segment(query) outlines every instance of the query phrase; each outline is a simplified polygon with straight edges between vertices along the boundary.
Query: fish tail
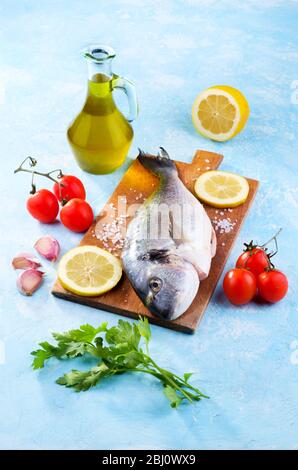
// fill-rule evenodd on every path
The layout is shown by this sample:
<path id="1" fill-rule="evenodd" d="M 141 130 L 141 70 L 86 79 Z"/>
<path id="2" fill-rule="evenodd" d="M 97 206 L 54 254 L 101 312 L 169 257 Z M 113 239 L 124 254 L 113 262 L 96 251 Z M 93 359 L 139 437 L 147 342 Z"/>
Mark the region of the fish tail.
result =
<path id="1" fill-rule="evenodd" d="M 171 175 L 177 174 L 177 169 L 175 164 L 173 160 L 171 160 L 168 154 L 164 148 L 160 147 L 160 152 L 158 155 L 154 155 L 148 154 L 139 149 L 138 159 L 143 166 L 151 171 L 155 174 L 159 176 L 173 174 Z"/>

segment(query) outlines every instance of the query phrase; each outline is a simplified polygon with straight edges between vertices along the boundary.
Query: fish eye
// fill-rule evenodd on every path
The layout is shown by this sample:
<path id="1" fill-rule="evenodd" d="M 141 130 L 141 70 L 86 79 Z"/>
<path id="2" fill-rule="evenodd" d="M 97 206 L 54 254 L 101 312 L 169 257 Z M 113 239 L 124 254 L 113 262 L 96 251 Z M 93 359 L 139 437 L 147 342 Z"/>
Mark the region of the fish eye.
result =
<path id="1" fill-rule="evenodd" d="M 152 291 L 156 293 L 159 292 L 162 286 L 162 281 L 161 279 L 157 277 L 154 277 L 149 280 L 149 285 Z"/>

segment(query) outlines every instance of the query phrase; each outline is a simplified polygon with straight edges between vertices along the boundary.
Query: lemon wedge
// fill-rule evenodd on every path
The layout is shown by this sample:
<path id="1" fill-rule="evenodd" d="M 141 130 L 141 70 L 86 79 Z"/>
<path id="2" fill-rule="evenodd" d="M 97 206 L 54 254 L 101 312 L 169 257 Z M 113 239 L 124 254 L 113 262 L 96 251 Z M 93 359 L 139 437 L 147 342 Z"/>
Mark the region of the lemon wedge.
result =
<path id="1" fill-rule="evenodd" d="M 76 294 L 83 296 L 97 296 L 106 292 L 113 288 L 120 280 L 122 273 L 121 261 L 109 252 L 98 247 L 85 245 L 77 247 L 69 251 L 61 258 L 58 269 L 58 278 L 62 286 L 66 289 Z"/>
<path id="2" fill-rule="evenodd" d="M 218 141 L 225 141 L 230 139 L 239 133 L 244 127 L 248 119 L 249 113 L 249 106 L 247 101 L 243 94 L 235 88 L 228 86 L 220 85 L 211 87 L 205 90 L 198 95 L 195 100 L 192 109 L 192 117 L 193 123 L 197 131 L 205 137 Z"/>
<path id="3" fill-rule="evenodd" d="M 199 199 L 206 203 L 215 207 L 223 208 L 228 207 L 235 207 L 242 204 L 246 201 L 249 191 L 249 184 L 245 178 L 236 174 L 224 171 L 217 171 L 208 171 L 199 176 L 195 183 L 194 190 Z"/>

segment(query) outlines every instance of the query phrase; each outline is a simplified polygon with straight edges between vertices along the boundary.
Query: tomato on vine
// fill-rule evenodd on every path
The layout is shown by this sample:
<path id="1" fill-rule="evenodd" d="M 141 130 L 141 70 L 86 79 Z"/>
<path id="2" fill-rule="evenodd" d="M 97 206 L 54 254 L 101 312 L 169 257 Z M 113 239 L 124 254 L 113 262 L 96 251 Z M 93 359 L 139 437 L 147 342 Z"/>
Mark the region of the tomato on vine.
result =
<path id="1" fill-rule="evenodd" d="M 47 223 L 53 222 L 57 217 L 59 210 L 58 200 L 64 205 L 73 200 L 79 201 L 70 206 L 63 212 L 61 221 L 66 226 L 72 230 L 77 231 L 85 231 L 90 225 L 93 219 L 93 213 L 91 208 L 88 203 L 84 201 L 86 196 L 86 192 L 83 184 L 80 179 L 72 175 L 64 175 L 60 169 L 56 169 L 49 172 L 41 172 L 36 170 L 37 160 L 32 157 L 27 157 L 13 173 L 26 172 L 32 174 L 31 185 L 31 195 L 27 202 L 27 208 L 29 212 L 33 217 L 42 222 Z M 37 191 L 34 181 L 36 175 L 47 178 L 54 183 L 53 192 L 46 189 L 41 189 Z M 73 211 L 75 215 L 71 215 Z"/>
<path id="2" fill-rule="evenodd" d="M 66 175 L 60 174 L 62 175 L 58 175 L 58 181 L 54 183 L 53 189 L 54 193 L 59 201 L 64 205 L 66 203 L 70 200 L 75 198 L 84 199 L 86 198 L 86 193 L 85 188 L 83 184 L 80 179 L 75 176 L 71 175 Z"/>
<path id="3" fill-rule="evenodd" d="M 242 268 L 246 269 L 250 271 L 257 276 L 265 270 L 265 269 L 270 267 L 270 260 L 266 252 L 263 248 L 257 247 L 255 246 L 243 252 L 238 258 L 236 264 L 236 268 Z"/>
<path id="4" fill-rule="evenodd" d="M 54 194 L 50 191 L 46 189 L 41 189 L 31 194 L 27 201 L 27 209 L 32 216 L 33 217 L 43 223 L 52 223 L 57 217 L 59 210 L 59 205 L 57 199 Z"/>
<path id="5" fill-rule="evenodd" d="M 236 305 L 242 305 L 246 304 L 251 301 L 257 292 L 257 283 L 255 275 L 251 272 L 245 269 L 239 268 L 235 268 L 228 271 L 224 277 L 223 286 L 224 291 L 227 297 L 230 302 Z"/>
<path id="6" fill-rule="evenodd" d="M 275 267 L 270 260 L 278 253 L 277 241 L 277 237 L 281 230 L 281 228 L 272 238 L 262 245 L 255 244 L 252 239 L 249 243 L 244 243 L 245 248 L 242 254 L 238 258 L 236 264 L 236 268 L 243 268 L 249 270 L 257 276 L 266 270 Z M 267 247 L 268 244 L 273 241 L 275 242 L 275 251 L 269 253 Z"/>
<path id="7" fill-rule="evenodd" d="M 242 305 L 251 301 L 258 291 L 259 296 L 268 302 L 273 303 L 277 302 L 284 298 L 288 290 L 288 280 L 285 274 L 275 268 L 270 259 L 278 253 L 277 237 L 281 230 L 281 228 L 269 241 L 264 244 L 259 246 L 252 241 L 248 244 L 245 243 L 245 250 L 238 258 L 236 264 L 236 268 L 232 269 L 226 273 L 223 283 L 223 289 L 228 299 L 233 303 L 237 305 Z M 266 246 L 273 241 L 275 242 L 275 252 L 268 252 Z"/>
<path id="8" fill-rule="evenodd" d="M 288 289 L 288 280 L 285 274 L 278 270 L 272 269 L 261 273 L 258 277 L 258 285 L 259 295 L 265 300 L 271 303 L 275 303 L 283 299 L 287 293 Z"/>
<path id="9" fill-rule="evenodd" d="M 60 215 L 60 219 L 63 225 L 72 231 L 77 232 L 85 232 L 89 228 L 93 221 L 94 217 L 93 212 L 91 207 L 85 200 L 74 198 L 65 204 L 61 210 Z"/>

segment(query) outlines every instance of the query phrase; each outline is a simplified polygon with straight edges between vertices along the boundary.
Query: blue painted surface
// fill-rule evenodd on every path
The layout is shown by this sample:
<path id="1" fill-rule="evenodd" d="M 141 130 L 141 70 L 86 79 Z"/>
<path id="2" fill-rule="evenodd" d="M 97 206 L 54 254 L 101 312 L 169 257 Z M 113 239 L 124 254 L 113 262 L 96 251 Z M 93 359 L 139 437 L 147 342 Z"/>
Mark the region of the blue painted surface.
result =
<path id="1" fill-rule="evenodd" d="M 298 371 L 297 358 L 298 338 L 296 293 L 297 289 L 297 138 L 298 106 L 290 83 L 298 79 L 297 2 L 274 0 L 264 2 L 196 0 L 143 2 L 140 9 L 138 0 L 98 1 L 21 1 L 3 0 L 0 7 L 1 37 L 0 75 L 1 173 L 1 284 L 0 447 L 23 449 L 182 448 L 210 449 L 298 448 Z M 211 396 L 210 400 L 172 411 L 154 380 L 132 376 L 116 378 L 87 393 L 77 394 L 56 385 L 54 379 L 74 364 L 53 362 L 38 374 L 30 370 L 30 352 L 39 341 L 50 338 L 50 331 L 63 331 L 89 321 L 93 326 L 107 319 L 112 325 L 118 321 L 118 316 L 55 299 L 49 292 L 55 276 L 55 267 L 45 262 L 47 273 L 45 284 L 31 299 L 16 293 L 15 274 L 10 266 L 11 257 L 19 251 L 30 250 L 34 242 L 41 234 L 50 233 L 60 240 L 64 251 L 76 245 L 80 237 L 59 226 L 41 226 L 27 215 L 24 205 L 29 182 L 25 175 L 12 176 L 12 171 L 25 155 L 38 157 L 44 169 L 58 167 L 82 177 L 95 211 L 101 207 L 123 174 L 125 167 L 110 176 L 98 177 L 84 174 L 76 167 L 65 138 L 65 128 L 80 108 L 85 96 L 86 69 L 78 50 L 92 41 L 110 44 L 116 49 L 115 71 L 134 80 L 137 84 L 141 111 L 135 126 L 135 140 L 129 156 L 134 157 L 138 146 L 153 152 L 162 144 L 175 159 L 190 161 L 195 149 L 200 148 L 224 153 L 224 168 L 261 180 L 260 191 L 227 265 L 231 268 L 244 242 L 253 238 L 265 242 L 279 226 L 285 227 L 280 239 L 279 265 L 289 275 L 290 292 L 281 304 L 270 306 L 252 303 L 242 308 L 232 308 L 224 298 L 219 284 L 196 335 L 189 336 L 153 327 L 152 352 L 159 362 L 181 372 L 195 370 L 194 382 Z M 197 93 L 207 86 L 219 83 L 234 85 L 244 92 L 251 106 L 251 117 L 244 132 L 228 143 L 218 144 L 204 139 L 195 133 L 190 118 L 191 105 Z"/>

